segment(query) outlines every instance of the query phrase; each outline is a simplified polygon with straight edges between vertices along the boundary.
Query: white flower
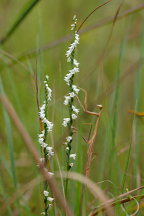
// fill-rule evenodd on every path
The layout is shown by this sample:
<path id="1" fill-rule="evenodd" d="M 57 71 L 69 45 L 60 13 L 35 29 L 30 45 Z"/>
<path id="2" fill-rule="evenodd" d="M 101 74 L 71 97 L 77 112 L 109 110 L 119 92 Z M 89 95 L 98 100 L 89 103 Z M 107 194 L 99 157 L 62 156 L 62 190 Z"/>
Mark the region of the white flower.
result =
<path id="1" fill-rule="evenodd" d="M 47 199 L 49 202 L 53 202 L 54 200 L 55 199 L 51 197 L 47 197 Z"/>
<path id="2" fill-rule="evenodd" d="M 46 76 L 46 80 L 44 82 L 47 93 L 47 100 L 49 100 L 50 102 L 52 95 L 52 91 L 49 87 L 48 84 L 48 80 L 49 78 L 47 74 Z"/>
<path id="3" fill-rule="evenodd" d="M 45 215 L 45 212 L 42 212 L 41 215 Z"/>
<path id="4" fill-rule="evenodd" d="M 74 30 L 75 26 L 75 24 L 71 24 L 71 30 Z"/>
<path id="5" fill-rule="evenodd" d="M 48 152 L 48 156 L 50 159 L 53 155 L 54 156 L 53 148 L 49 146 L 47 146 L 46 149 Z"/>
<path id="6" fill-rule="evenodd" d="M 74 114 L 72 114 L 72 119 L 76 119 L 78 117 Z"/>
<path id="7" fill-rule="evenodd" d="M 63 121 L 62 125 L 65 127 L 67 127 L 68 123 L 70 122 L 70 118 L 64 118 Z"/>
<path id="8" fill-rule="evenodd" d="M 73 62 L 76 67 L 80 66 L 79 65 L 79 64 L 75 58 L 73 61 Z"/>
<path id="9" fill-rule="evenodd" d="M 41 119 L 44 119 L 45 117 L 45 106 L 46 108 L 45 100 L 43 104 L 40 108 L 40 110 L 39 115 Z"/>
<path id="10" fill-rule="evenodd" d="M 70 154 L 70 158 L 74 159 L 75 161 L 76 158 L 76 154 Z"/>
<path id="11" fill-rule="evenodd" d="M 45 148 L 49 145 L 47 143 L 43 142 L 41 145 L 41 147 Z"/>
<path id="12" fill-rule="evenodd" d="M 70 92 L 69 95 L 71 98 L 75 97 L 75 93 L 74 92 Z"/>
<path id="13" fill-rule="evenodd" d="M 38 138 L 43 138 L 44 136 L 44 131 L 42 131 L 41 134 L 37 135 L 40 137 Z"/>
<path id="14" fill-rule="evenodd" d="M 72 140 L 72 136 L 67 136 L 69 137 L 66 137 L 67 142 L 70 142 Z"/>
<path id="15" fill-rule="evenodd" d="M 72 75 L 79 72 L 79 68 L 75 67 L 72 69 L 68 71 L 72 74 Z"/>
<path id="16" fill-rule="evenodd" d="M 68 105 L 69 102 L 71 98 L 70 96 L 65 96 L 64 105 Z"/>
<path id="17" fill-rule="evenodd" d="M 78 114 L 79 113 L 79 109 L 78 109 L 73 105 L 72 104 L 72 108 L 74 112 Z"/>
<path id="18" fill-rule="evenodd" d="M 43 118 L 42 121 L 44 123 L 47 125 L 47 131 L 50 132 L 51 132 L 53 127 L 53 123 L 49 121 L 45 118 Z"/>
<path id="19" fill-rule="evenodd" d="M 50 102 L 52 95 L 52 91 L 48 86 L 48 84 L 45 85 L 48 95 L 48 99 Z"/>
<path id="20" fill-rule="evenodd" d="M 71 163 L 69 165 L 70 167 L 74 167 L 72 166 L 75 164 Z"/>
<path id="21" fill-rule="evenodd" d="M 73 75 L 72 73 L 70 73 L 66 74 L 66 76 L 64 78 L 64 79 L 68 86 L 70 81 L 70 80 Z"/>
<path id="22" fill-rule="evenodd" d="M 68 61 L 72 53 L 79 43 L 79 36 L 76 32 L 75 34 L 75 38 L 74 41 L 69 47 L 66 53 L 66 55 L 68 59 Z"/>
<path id="23" fill-rule="evenodd" d="M 39 144 L 42 145 L 43 145 L 44 139 L 45 138 L 39 138 Z"/>
<path id="24" fill-rule="evenodd" d="M 73 18 L 74 21 L 77 20 L 76 17 L 76 15 L 74 15 Z"/>
<path id="25" fill-rule="evenodd" d="M 49 172 L 47 173 L 51 176 L 55 175 L 53 174 L 55 173 Z"/>
<path id="26" fill-rule="evenodd" d="M 48 197 L 49 193 L 48 191 L 44 190 L 44 192 L 43 192 L 45 197 Z"/>
<path id="27" fill-rule="evenodd" d="M 77 87 L 76 85 L 72 85 L 73 90 L 77 95 L 79 91 L 80 91 Z"/>
<path id="28" fill-rule="evenodd" d="M 69 147 L 66 147 L 66 150 L 69 151 Z"/>

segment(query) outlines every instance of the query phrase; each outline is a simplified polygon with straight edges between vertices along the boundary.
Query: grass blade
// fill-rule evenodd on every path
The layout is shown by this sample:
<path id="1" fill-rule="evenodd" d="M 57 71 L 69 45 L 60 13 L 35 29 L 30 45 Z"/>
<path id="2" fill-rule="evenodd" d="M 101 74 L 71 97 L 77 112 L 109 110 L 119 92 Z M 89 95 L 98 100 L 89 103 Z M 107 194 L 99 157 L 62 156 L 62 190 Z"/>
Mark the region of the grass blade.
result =
<path id="1" fill-rule="evenodd" d="M 16 20 L 9 30 L 7 32 L 4 37 L 0 40 L 0 44 L 4 44 L 6 41 L 7 43 L 7 41 L 14 32 L 22 22 L 25 18 L 31 11 L 36 5 L 39 1 L 40 3 L 40 0 L 31 0 L 27 2 L 27 3 L 21 11 L 18 16 Z"/>

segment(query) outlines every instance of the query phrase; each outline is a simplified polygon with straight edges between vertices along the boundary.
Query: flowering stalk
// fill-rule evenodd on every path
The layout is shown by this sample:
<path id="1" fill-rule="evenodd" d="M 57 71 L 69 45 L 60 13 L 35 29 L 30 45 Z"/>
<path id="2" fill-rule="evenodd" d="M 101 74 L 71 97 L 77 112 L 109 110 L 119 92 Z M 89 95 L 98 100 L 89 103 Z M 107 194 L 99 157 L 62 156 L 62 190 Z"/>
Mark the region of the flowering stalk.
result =
<path id="1" fill-rule="evenodd" d="M 53 156 L 54 155 L 53 148 L 46 143 L 47 138 L 48 134 L 52 131 L 53 127 L 53 123 L 48 120 L 47 118 L 47 114 L 48 102 L 51 101 L 52 94 L 52 90 L 49 88 L 48 83 L 48 76 L 46 76 L 46 78 L 44 82 L 45 88 L 45 100 L 40 108 L 39 115 L 41 129 L 41 133 L 39 135 L 39 143 L 41 147 L 41 150 L 42 158 L 40 159 L 44 164 L 46 167 L 50 160 Z M 43 215 L 48 216 L 48 211 L 50 206 L 51 206 L 54 199 L 55 198 L 53 198 L 49 196 L 48 185 L 46 181 L 44 183 L 44 187 L 43 196 L 45 208 L 44 206 L 44 212 L 40 213 Z M 49 168 L 48 167 L 48 171 L 50 175 L 54 175 L 53 174 L 52 172 L 49 172 Z"/>
<path id="2" fill-rule="evenodd" d="M 74 97 L 78 94 L 79 90 L 76 85 L 72 84 L 74 83 L 74 75 L 79 72 L 79 64 L 75 58 L 75 50 L 77 46 L 79 43 L 79 36 L 76 31 L 76 26 L 77 20 L 75 15 L 73 18 L 74 23 L 71 26 L 71 30 L 74 32 L 73 41 L 69 47 L 66 53 L 67 61 L 70 65 L 71 69 L 68 72 L 64 78 L 64 79 L 66 83 L 69 87 L 69 91 L 68 95 L 65 96 L 64 105 L 68 106 L 69 113 L 69 117 L 63 119 L 63 123 L 61 124 L 65 127 L 69 126 L 68 127 L 69 134 L 66 138 L 66 142 L 64 143 L 66 147 L 67 163 L 67 171 L 69 171 L 73 165 L 73 160 L 77 159 L 76 158 L 76 154 L 74 153 L 71 154 L 71 152 L 72 146 L 71 146 L 73 138 L 73 132 L 72 128 L 73 126 L 73 122 L 77 117 L 77 115 L 79 111 L 74 105 Z M 69 179 L 66 180 L 65 192 L 67 195 L 68 180 Z M 72 163 L 71 161 L 72 159 Z"/>

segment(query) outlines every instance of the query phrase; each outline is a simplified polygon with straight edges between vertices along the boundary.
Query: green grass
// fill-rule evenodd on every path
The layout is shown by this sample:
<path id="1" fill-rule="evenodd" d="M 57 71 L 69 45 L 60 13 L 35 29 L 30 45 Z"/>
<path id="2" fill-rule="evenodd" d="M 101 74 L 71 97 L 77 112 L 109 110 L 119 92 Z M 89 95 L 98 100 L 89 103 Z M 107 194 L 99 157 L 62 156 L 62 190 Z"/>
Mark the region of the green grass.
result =
<path id="1" fill-rule="evenodd" d="M 90 179 L 97 183 L 110 199 L 128 190 L 134 189 L 144 184 L 143 168 L 144 134 L 144 118 L 128 113 L 129 109 L 144 113 L 143 87 L 144 75 L 143 61 L 144 57 L 144 40 L 143 25 L 144 17 L 142 7 L 112 24 L 108 17 L 114 16 L 121 2 L 122 1 L 113 1 L 95 12 L 84 24 L 82 31 L 87 27 L 91 29 L 80 34 L 80 42 L 77 54 L 77 58 L 80 63 L 80 72 L 74 81 L 76 85 L 85 89 L 88 93 L 88 109 L 94 112 L 98 111 L 96 105 L 101 103 L 104 108 L 102 114 L 95 143 L 93 159 L 91 165 Z M 70 26 L 73 15 L 77 14 L 79 26 L 90 12 L 105 1 L 94 1 L 86 2 L 73 0 L 63 2 L 59 0 L 53 1 L 13 1 L 13 5 L 3 0 L 0 4 L 0 26 L 2 33 L 0 39 L 4 38 L 0 53 L 0 93 L 5 92 L 32 138 L 39 151 L 38 139 L 39 125 L 35 91 L 34 74 L 37 70 L 39 89 L 39 99 L 40 105 L 44 98 L 43 80 L 47 73 L 50 78 L 50 85 L 53 89 L 54 99 L 49 105 L 48 118 L 54 122 L 54 131 L 48 141 L 52 143 L 57 154 L 53 159 L 51 166 L 54 171 L 66 170 L 66 157 L 63 143 L 67 134 L 67 130 L 61 126 L 63 117 L 69 112 L 63 104 L 64 97 L 68 90 L 63 79 L 68 69 L 65 54 L 70 40 L 59 40 L 70 34 Z M 5 108 L 0 103 L 0 167 L 1 171 L 0 180 L 0 207 L 11 198 L 13 194 L 39 174 L 37 168 L 19 135 Z M 77 128 L 72 145 L 72 151 L 78 154 L 72 171 L 85 174 L 85 169 L 88 145 L 84 139 L 88 137 L 91 123 L 93 131 L 96 117 L 85 114 L 79 106 L 80 113 L 75 126 Z M 31 190 L 27 191 L 9 206 L 8 206 L 2 216 L 10 216 L 15 214 L 16 209 L 18 209 L 18 215 L 39 215 L 43 211 L 42 192 L 42 185 L 38 185 Z M 87 188 L 84 193 L 83 203 L 81 207 L 81 200 L 82 184 L 76 181 L 69 180 L 68 195 L 67 201 L 75 215 L 79 216 L 82 209 L 82 216 L 88 215 L 93 209 L 102 203 L 94 198 Z M 120 11 L 122 13 L 143 3 L 142 0 L 138 2 L 125 0 Z M 55 203 L 50 212 L 50 216 L 64 215 L 60 206 Z M 136 206 L 135 201 L 124 204 L 130 215 Z M 126 215 L 119 204 L 114 208 L 116 216 Z M 57 180 L 57 185 L 64 195 L 64 180 L 61 178 Z M 140 63 L 126 75 L 128 69 L 140 58 Z M 140 216 L 144 214 L 142 206 L 136 215 Z M 92 28 L 96 23 L 100 23 L 100 28 Z M 142 190 L 133 195 L 143 195 Z M 82 102 L 84 97 L 81 91 L 80 96 Z M 101 22 L 105 17 L 105 23 Z M 104 49 L 106 54 L 102 56 Z M 8 56 L 4 51 L 11 55 Z"/>

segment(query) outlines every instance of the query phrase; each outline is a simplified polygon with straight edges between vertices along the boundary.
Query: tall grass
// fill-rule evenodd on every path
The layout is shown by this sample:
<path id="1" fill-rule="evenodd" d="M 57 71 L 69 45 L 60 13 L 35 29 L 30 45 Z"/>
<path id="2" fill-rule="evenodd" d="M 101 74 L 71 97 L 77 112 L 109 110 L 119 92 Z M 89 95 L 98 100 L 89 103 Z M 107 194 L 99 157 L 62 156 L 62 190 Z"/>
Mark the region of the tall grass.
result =
<path id="1" fill-rule="evenodd" d="M 52 143 L 55 155 L 51 162 L 51 169 L 55 171 L 54 178 L 58 187 L 73 215 L 102 215 L 109 214 L 109 206 L 103 206 L 107 199 L 114 198 L 110 201 L 114 207 L 114 215 L 130 215 L 140 208 L 136 215 L 143 215 L 143 146 L 143 118 L 137 115 L 136 112 L 144 113 L 143 90 L 143 49 L 144 45 L 143 32 L 143 21 L 144 17 L 142 11 L 144 7 L 141 0 L 138 5 L 133 1 L 125 1 L 116 19 L 114 18 L 121 1 L 111 2 L 95 11 L 92 16 L 87 16 L 102 2 L 93 0 L 90 2 L 72 1 L 62 2 L 57 0 L 54 6 L 53 2 L 39 1 L 23 1 L 24 7 L 22 11 L 19 0 L 5 9 L 4 3 L 0 2 L 0 9 L 6 13 L 6 22 L 11 19 L 12 26 L 4 29 L 5 34 L 1 42 L 0 62 L 0 95 L 6 94 L 18 115 L 28 130 L 34 142 L 35 146 L 39 151 L 37 136 L 39 125 L 37 110 L 35 83 L 35 74 L 37 73 L 38 90 L 37 99 L 42 103 L 44 96 L 44 78 L 47 73 L 50 78 L 50 85 L 53 89 L 54 97 L 48 108 L 47 118 L 54 122 L 54 132 L 47 138 L 48 144 Z M 7 108 L 0 104 L 0 144 L 1 154 L 0 158 L 1 164 L 0 191 L 2 215 L 40 215 L 44 210 L 47 215 L 65 215 L 62 204 L 58 205 L 57 199 L 54 200 L 52 208 L 46 211 L 47 202 L 43 203 L 43 188 L 39 186 L 23 191 L 21 195 L 8 206 L 10 198 L 34 178 L 39 175 L 39 170 L 25 146 L 25 142 L 19 137 L 19 130 L 15 128 L 14 123 L 10 120 L 11 116 L 7 112 Z M 83 90 L 69 105 L 70 119 L 72 112 L 72 104 L 79 109 L 79 118 L 75 121 L 71 120 L 68 131 L 62 127 L 62 119 L 68 115 L 68 110 L 63 103 L 63 96 L 67 96 L 72 90 L 72 85 L 66 86 L 63 80 L 68 68 L 65 55 L 69 41 L 73 39 L 69 32 L 69 27 L 74 13 L 78 15 L 78 23 L 81 40 L 77 51 L 80 64 L 80 72 L 72 82 L 86 91 L 88 95 L 87 108 L 85 110 Z M 97 189 L 92 194 L 90 187 L 86 188 L 85 182 L 87 158 L 89 154 L 88 150 L 90 145 L 89 141 L 93 134 L 98 116 L 88 115 L 88 110 L 94 113 L 98 111 L 97 104 L 103 104 L 103 109 L 92 151 L 90 163 L 90 171 L 87 177 L 91 180 L 89 185 L 97 184 L 98 188 L 102 190 L 100 194 L 104 194 L 104 199 L 96 199 Z M 67 136 L 72 136 L 72 143 L 68 145 L 71 149 L 67 158 L 65 140 Z M 49 191 L 52 197 L 56 194 L 50 186 Z M 76 161 L 69 156 L 76 153 Z M 69 165 L 74 162 L 74 166 L 69 169 Z M 64 13 L 64 7 L 67 7 L 67 14 Z M 70 70 L 75 66 L 72 61 Z M 64 170 L 70 172 L 63 174 Z M 128 112 L 133 109 L 133 114 Z M 16 8 L 21 11 L 17 13 Z M 139 64 L 134 65 L 139 60 Z M 82 173 L 82 177 L 77 175 Z M 127 190 L 131 192 L 125 194 Z"/>

